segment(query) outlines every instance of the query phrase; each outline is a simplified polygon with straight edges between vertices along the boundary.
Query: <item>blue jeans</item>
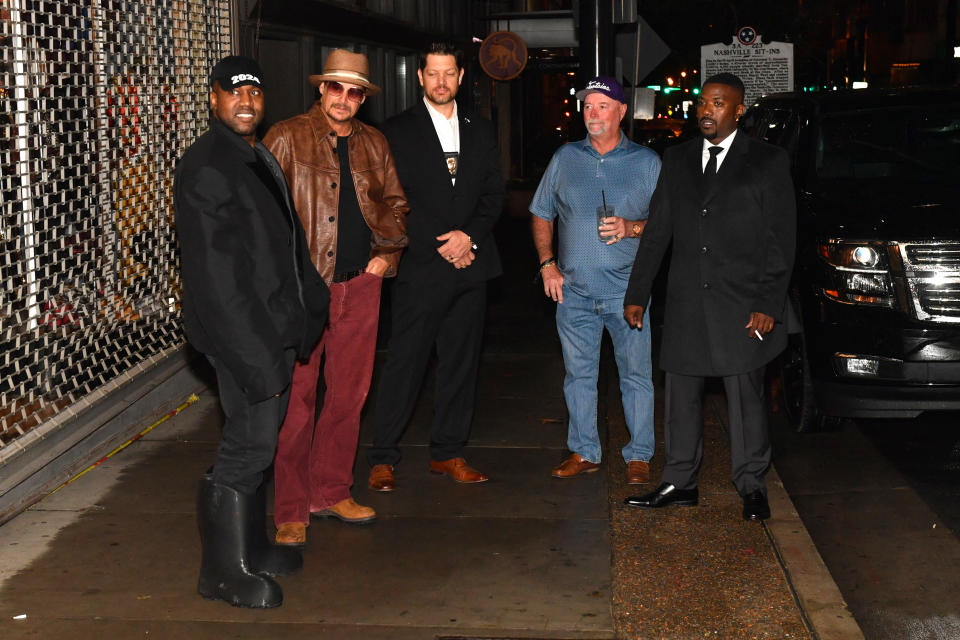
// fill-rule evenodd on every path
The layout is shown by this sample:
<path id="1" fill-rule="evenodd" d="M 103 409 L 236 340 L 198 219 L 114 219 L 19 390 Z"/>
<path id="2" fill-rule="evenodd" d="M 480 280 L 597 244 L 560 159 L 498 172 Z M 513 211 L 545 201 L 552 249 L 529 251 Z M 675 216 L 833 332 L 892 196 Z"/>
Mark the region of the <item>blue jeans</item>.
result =
<path id="1" fill-rule="evenodd" d="M 602 455 L 597 426 L 597 386 L 601 340 L 604 327 L 610 333 L 619 374 L 621 395 L 626 423 L 631 439 L 622 452 L 625 461 L 650 461 L 654 451 L 654 412 L 649 315 L 645 309 L 642 331 L 631 328 L 623 318 L 623 299 L 595 299 L 581 296 L 563 286 L 563 304 L 558 304 L 556 318 L 565 366 L 564 394 L 570 418 L 568 429 L 568 448 L 590 462 L 599 463 Z"/>

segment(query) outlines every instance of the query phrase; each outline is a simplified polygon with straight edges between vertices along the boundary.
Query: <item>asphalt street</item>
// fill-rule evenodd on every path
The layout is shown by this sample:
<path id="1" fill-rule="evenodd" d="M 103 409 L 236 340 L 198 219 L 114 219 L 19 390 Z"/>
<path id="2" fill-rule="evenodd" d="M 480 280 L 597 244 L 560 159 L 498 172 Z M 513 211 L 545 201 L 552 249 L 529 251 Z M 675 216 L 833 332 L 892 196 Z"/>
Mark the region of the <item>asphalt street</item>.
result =
<path id="1" fill-rule="evenodd" d="M 960 434 L 956 413 L 929 413 L 913 419 L 847 421 L 839 431 L 800 435 L 791 431 L 780 414 L 773 415 L 774 464 L 810 534 L 867 640 L 954 640 L 960 637 Z"/>

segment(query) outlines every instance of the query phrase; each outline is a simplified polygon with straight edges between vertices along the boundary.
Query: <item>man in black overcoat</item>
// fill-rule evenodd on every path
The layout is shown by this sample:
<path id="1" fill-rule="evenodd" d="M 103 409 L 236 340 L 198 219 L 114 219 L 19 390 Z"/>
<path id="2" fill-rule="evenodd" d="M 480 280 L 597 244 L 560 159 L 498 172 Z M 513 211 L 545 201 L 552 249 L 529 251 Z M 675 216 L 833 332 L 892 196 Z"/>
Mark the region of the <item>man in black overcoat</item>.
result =
<path id="1" fill-rule="evenodd" d="M 463 53 L 451 44 L 436 43 L 420 56 L 418 76 L 425 93 L 423 101 L 386 122 L 382 129 L 388 140 L 410 208 L 407 221 L 409 242 L 392 289 L 392 331 L 376 401 L 373 444 L 368 453 L 371 470 L 368 486 L 380 492 L 394 489 L 394 467 L 400 460 L 399 442 L 414 407 L 432 349 L 436 346 L 437 358 L 435 408 L 430 444 L 430 470 L 464 483 L 484 482 L 488 476 L 468 466 L 462 454 L 471 426 L 486 304 L 486 282 L 502 272 L 492 230 L 502 211 L 504 187 L 494 129 L 490 121 L 460 112 L 454 99 L 463 77 Z"/>
<path id="2" fill-rule="evenodd" d="M 282 590 L 270 576 L 292 573 L 303 565 L 299 550 L 271 546 L 266 538 L 263 475 L 273 460 L 295 359 L 309 355 L 327 320 L 329 291 L 310 260 L 303 228 L 292 206 L 284 176 L 274 157 L 254 136 L 265 110 L 260 66 L 250 58 L 229 55 L 215 66 L 210 76 L 211 128 L 186 151 L 177 168 L 174 184 L 177 231 L 180 244 L 183 291 L 183 320 L 187 338 L 214 365 L 225 420 L 214 466 L 202 479 L 198 499 L 198 515 L 203 553 L 198 590 L 205 597 L 245 607 L 273 607 L 282 604 Z"/>
<path id="3" fill-rule="evenodd" d="M 702 395 L 705 376 L 722 376 L 728 401 L 733 482 L 744 501 L 743 517 L 751 521 L 770 517 L 764 476 L 771 460 L 764 392 L 764 366 L 785 348 L 784 312 L 795 247 L 795 203 L 787 153 L 736 130 L 743 111 L 744 84 L 733 74 L 723 73 L 706 79 L 699 97 L 697 115 L 702 137 L 667 150 L 623 305 L 626 321 L 639 329 L 656 271 L 667 247 L 672 243 L 660 361 L 666 373 L 665 424 L 666 463 L 660 486 L 649 494 L 627 498 L 627 505 L 652 508 L 673 504 L 690 506 L 698 503 L 697 475 L 702 455 Z"/>

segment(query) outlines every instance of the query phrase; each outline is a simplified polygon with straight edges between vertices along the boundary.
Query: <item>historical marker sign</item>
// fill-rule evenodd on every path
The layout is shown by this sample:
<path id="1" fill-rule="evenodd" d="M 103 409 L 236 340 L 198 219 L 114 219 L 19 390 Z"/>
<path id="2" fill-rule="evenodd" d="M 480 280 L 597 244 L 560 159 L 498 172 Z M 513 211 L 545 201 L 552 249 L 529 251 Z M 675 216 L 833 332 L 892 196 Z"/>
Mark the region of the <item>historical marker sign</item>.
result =
<path id="1" fill-rule="evenodd" d="M 746 88 L 745 104 L 750 105 L 763 95 L 778 92 L 792 91 L 794 87 L 794 56 L 792 43 L 776 42 L 764 43 L 754 27 L 746 26 L 740 28 L 729 44 L 719 43 L 701 46 L 701 77 L 705 79 L 714 74 L 724 72 L 734 73 L 742 79 Z"/>
<path id="2" fill-rule="evenodd" d="M 516 34 L 509 31 L 498 31 L 489 35 L 481 44 L 478 57 L 482 68 L 487 74 L 496 80 L 505 81 L 517 77 L 524 69 L 528 60 L 528 52 L 525 42 Z"/>

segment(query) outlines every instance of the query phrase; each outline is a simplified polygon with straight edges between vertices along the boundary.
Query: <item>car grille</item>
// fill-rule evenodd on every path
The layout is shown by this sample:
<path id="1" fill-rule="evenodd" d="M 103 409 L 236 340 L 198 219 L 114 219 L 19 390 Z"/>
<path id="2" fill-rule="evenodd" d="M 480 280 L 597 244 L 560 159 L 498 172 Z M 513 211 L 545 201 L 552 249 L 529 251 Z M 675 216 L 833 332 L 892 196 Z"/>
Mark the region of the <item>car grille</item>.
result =
<path id="1" fill-rule="evenodd" d="M 906 245 L 907 262 L 919 268 L 931 268 L 951 270 L 960 270 L 960 243 L 937 243 L 935 244 L 910 244 Z"/>
<path id="2" fill-rule="evenodd" d="M 960 242 L 925 242 L 923 243 L 899 243 L 903 260 L 906 280 L 912 297 L 914 315 L 921 320 L 944 322 L 960 322 Z"/>

